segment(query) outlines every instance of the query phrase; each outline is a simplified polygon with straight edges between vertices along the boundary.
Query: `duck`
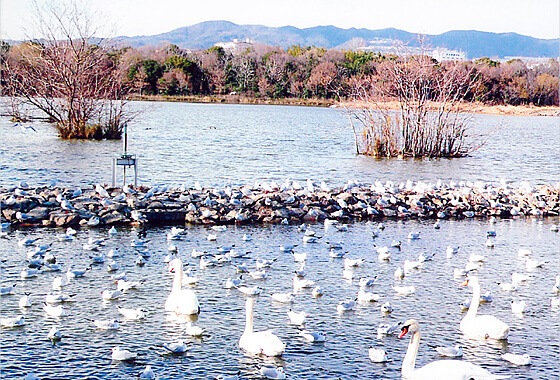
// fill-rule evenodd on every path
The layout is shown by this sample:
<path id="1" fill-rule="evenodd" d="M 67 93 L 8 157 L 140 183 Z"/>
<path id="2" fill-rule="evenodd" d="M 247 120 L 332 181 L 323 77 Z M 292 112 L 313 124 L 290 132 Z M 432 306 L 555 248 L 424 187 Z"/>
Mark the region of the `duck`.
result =
<path id="1" fill-rule="evenodd" d="M 509 333 L 509 326 L 494 316 L 490 315 L 477 315 L 479 305 L 481 296 L 481 289 L 479 281 L 476 276 L 469 276 L 460 286 L 470 286 L 473 290 L 473 295 L 470 306 L 465 316 L 460 323 L 460 330 L 467 336 L 471 338 L 489 338 L 499 340 L 506 340 Z"/>
<path id="2" fill-rule="evenodd" d="M 169 265 L 169 271 L 174 274 L 174 278 L 172 290 L 167 299 L 165 305 L 165 310 L 168 311 L 174 312 L 179 315 L 181 314 L 186 315 L 200 314 L 200 308 L 197 296 L 191 289 L 182 289 L 183 265 L 181 260 L 177 258 L 171 261 Z"/>
<path id="3" fill-rule="evenodd" d="M 463 380 L 467 379 L 488 380 L 493 380 L 509 378 L 510 376 L 495 375 L 481 367 L 465 361 L 459 360 L 440 360 L 432 362 L 420 368 L 415 368 L 415 364 L 421 336 L 420 331 L 420 327 L 417 321 L 413 319 L 409 319 L 404 324 L 398 337 L 400 339 L 404 337 L 409 332 L 411 336 L 405 356 L 402 363 L 401 370 L 403 378 L 419 380 Z"/>
<path id="4" fill-rule="evenodd" d="M 255 299 L 249 296 L 246 301 L 246 324 L 245 329 L 239 340 L 239 347 L 250 354 L 263 354 L 267 356 L 281 356 L 285 349 L 286 344 L 283 342 L 270 330 L 257 332 L 253 331 L 253 316 Z"/>

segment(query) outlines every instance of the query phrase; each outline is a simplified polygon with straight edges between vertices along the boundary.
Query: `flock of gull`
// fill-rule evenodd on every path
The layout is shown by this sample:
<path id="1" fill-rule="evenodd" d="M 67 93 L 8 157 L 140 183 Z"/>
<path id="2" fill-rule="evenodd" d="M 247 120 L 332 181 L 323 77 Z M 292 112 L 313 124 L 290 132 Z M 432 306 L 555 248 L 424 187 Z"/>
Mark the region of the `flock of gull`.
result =
<path id="1" fill-rule="evenodd" d="M 245 328 L 238 341 L 239 348 L 250 355 L 281 356 L 289 343 L 283 340 L 271 330 L 254 329 L 254 315 L 260 312 L 254 300 L 265 295 L 259 283 L 272 275 L 278 255 L 291 255 L 294 263 L 291 292 L 274 292 L 268 295 L 273 302 L 288 305 L 287 316 L 291 324 L 297 328 L 299 337 L 311 344 L 322 344 L 329 339 L 324 332 L 306 329 L 306 322 L 310 315 L 302 310 L 296 311 L 294 305 L 297 295 L 303 293 L 320 300 L 328 291 L 322 285 L 320 279 L 311 279 L 307 265 L 308 255 L 305 249 L 299 249 L 300 243 L 278 245 L 276 254 L 256 259 L 248 252 L 231 245 L 220 245 L 215 252 L 193 249 L 188 260 L 197 262 L 200 270 L 220 266 L 231 266 L 233 275 L 223 281 L 223 288 L 246 295 L 245 312 Z M 3 277 L 0 292 L 3 297 L 20 296 L 18 304 L 22 310 L 41 307 L 47 316 L 60 320 L 71 313 L 73 294 L 64 290 L 72 288 L 72 283 L 93 274 L 92 267 L 103 266 L 111 276 L 112 285 L 102 291 L 100 298 L 109 303 L 135 291 L 142 292 L 143 281 L 129 280 L 126 272 L 121 269 L 121 262 L 128 258 L 115 247 L 106 253 L 105 245 L 108 240 L 118 238 L 119 231 L 113 226 L 106 237 L 90 237 L 80 248 L 88 255 L 90 263 L 81 267 L 61 265 L 51 250 L 53 243 L 45 243 L 41 238 L 19 237 L 17 244 L 25 255 L 25 266 L 20 273 L 21 280 L 8 285 Z M 377 330 L 378 337 L 396 335 L 400 338 L 410 334 L 410 341 L 401 366 L 402 377 L 409 379 L 501 379 L 510 376 L 494 375 L 485 369 L 466 360 L 459 360 L 463 355 L 463 347 L 459 345 L 434 347 L 435 352 L 445 358 L 417 368 L 415 363 L 420 341 L 420 321 L 410 319 L 392 324 L 380 324 Z M 204 311 L 204 301 L 197 298 L 197 284 L 205 279 L 197 275 L 179 252 L 176 242 L 185 238 L 189 234 L 185 229 L 174 227 L 167 232 L 167 252 L 163 261 L 170 275 L 171 289 L 163 306 L 170 319 L 185 324 L 185 335 L 199 338 L 207 332 L 196 324 L 197 315 Z M 486 259 L 483 254 L 470 254 L 464 267 L 455 267 L 453 275 L 464 286 L 472 289 L 472 298 L 464 301 L 460 306 L 466 311 L 459 325 L 460 331 L 469 339 L 482 340 L 507 340 L 513 333 L 507 324 L 495 316 L 478 312 L 481 304 L 493 302 L 493 296 L 490 291 L 483 292 L 477 272 Z M 384 295 L 373 291 L 378 284 L 377 276 L 357 277 L 360 270 L 372 257 L 354 257 L 343 249 L 343 243 L 322 241 L 316 227 L 303 224 L 298 228 L 304 247 L 310 244 L 327 244 L 330 260 L 342 262 L 341 281 L 356 282 L 359 291 L 351 298 L 338 300 L 332 310 L 341 315 L 352 311 L 359 305 L 376 305 L 385 316 L 394 312 L 390 301 L 382 302 Z M 416 260 L 406 260 L 394 268 L 394 293 L 404 297 L 415 294 L 416 288 L 412 285 L 404 285 L 402 279 L 415 275 L 418 269 L 429 265 L 436 254 L 421 253 Z M 530 273 L 546 266 L 548 262 L 535 259 L 528 248 L 519 248 L 518 257 L 525 262 L 526 272 L 512 272 L 510 277 L 497 284 L 503 292 L 513 294 L 519 287 L 527 285 L 531 278 Z M 140 235 L 129 241 L 135 252 L 134 265 L 143 267 L 153 254 L 149 241 Z M 401 253 L 403 242 L 394 239 L 390 245 L 380 246 L 372 244 L 375 258 L 380 263 L 390 263 L 393 257 Z M 54 272 L 56 276 L 44 288 L 51 288 L 40 299 L 26 290 L 26 280 L 43 279 L 47 272 Z M 0 323 L 3 328 L 16 329 L 29 323 L 22 313 L 3 308 Z M 145 320 L 147 313 L 143 308 L 129 308 L 117 305 L 118 313 L 128 321 Z M 122 346 L 114 346 L 111 351 L 111 360 L 131 362 L 137 359 L 137 353 Z M 287 374 L 282 367 L 264 365 L 257 369 L 261 377 L 272 379 L 285 379 Z M 184 339 L 163 344 L 162 349 L 171 354 L 182 355 L 190 349 Z M 531 356 L 523 353 L 504 353 L 501 359 L 520 366 L 532 364 Z M 92 319 L 90 324 L 99 330 L 118 330 L 122 322 L 116 319 Z M 382 363 L 392 360 L 383 348 L 370 347 L 367 353 L 371 362 Z M 69 228 L 55 237 L 61 244 L 72 244 L 82 232 Z M 560 307 L 560 275 L 551 280 L 552 294 L 551 307 Z M 64 331 L 56 325 L 44 334 L 55 345 L 64 338 Z M 497 220 L 491 218 L 488 225 L 486 247 L 492 249 L 496 235 L 494 224 Z M 217 242 L 220 233 L 226 230 L 226 226 L 212 226 L 205 238 L 210 242 Z M 348 231 L 348 226 L 327 218 L 324 224 L 324 230 Z M 511 312 L 520 315 L 525 312 L 526 304 L 525 300 L 512 300 Z M 154 379 L 157 375 L 150 364 L 138 375 L 140 379 Z M 384 233 L 385 225 L 377 222 L 369 238 L 374 241 Z M 444 255 L 449 259 L 456 257 L 462 248 L 448 245 Z M 421 231 L 411 231 L 406 238 L 410 244 L 421 239 Z M 217 375 L 219 379 L 232 380 L 244 377 L 239 373 Z M 9 224 L 2 224 L 3 238 L 12 239 Z M 251 241 L 252 236 L 244 234 L 242 238 L 245 242 Z M 432 226 L 437 230 L 443 227 L 439 221 Z M 25 379 L 37 379 L 35 375 L 29 373 Z M 551 231 L 558 231 L 557 226 L 553 224 Z"/>

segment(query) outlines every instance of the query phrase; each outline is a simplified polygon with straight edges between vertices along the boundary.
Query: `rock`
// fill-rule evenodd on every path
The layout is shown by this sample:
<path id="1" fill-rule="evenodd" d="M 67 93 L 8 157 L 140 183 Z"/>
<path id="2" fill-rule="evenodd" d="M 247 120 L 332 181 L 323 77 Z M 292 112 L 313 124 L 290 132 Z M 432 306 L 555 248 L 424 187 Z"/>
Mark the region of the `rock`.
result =
<path id="1" fill-rule="evenodd" d="M 49 221 L 57 227 L 61 227 L 74 226 L 80 224 L 81 219 L 78 213 L 69 213 L 57 211 L 50 213 L 49 217 Z M 86 219 L 83 220 L 87 223 Z"/>

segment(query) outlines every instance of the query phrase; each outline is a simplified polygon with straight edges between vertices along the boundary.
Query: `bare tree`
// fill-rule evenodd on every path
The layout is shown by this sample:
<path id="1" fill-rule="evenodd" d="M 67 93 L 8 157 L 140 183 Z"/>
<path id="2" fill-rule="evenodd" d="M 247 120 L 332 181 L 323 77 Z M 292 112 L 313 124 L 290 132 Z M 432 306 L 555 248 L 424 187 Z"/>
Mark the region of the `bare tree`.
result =
<path id="1" fill-rule="evenodd" d="M 84 4 L 73 1 L 67 2 L 48 2 L 42 9 L 36 4 L 36 31 L 42 39 L 33 39 L 12 48 L 4 63 L 11 105 L 8 103 L 8 111 L 14 118 L 24 119 L 40 115 L 53 122 L 62 138 L 121 138 L 122 126 L 134 116 L 126 112 L 125 88 L 121 86 L 120 78 L 124 69 L 120 63 L 120 54 L 113 49 L 108 40 L 96 39 L 93 15 Z"/>
<path id="2" fill-rule="evenodd" d="M 472 107 L 480 82 L 473 68 L 464 63 L 454 62 L 440 63 L 421 53 L 411 54 L 405 51 L 398 56 L 379 65 L 377 75 L 366 77 L 358 83 L 354 83 L 354 103 L 349 108 L 352 115 L 353 125 L 358 153 L 380 157 L 457 157 L 466 155 L 478 146 L 478 142 L 468 141 L 468 128 Z"/>

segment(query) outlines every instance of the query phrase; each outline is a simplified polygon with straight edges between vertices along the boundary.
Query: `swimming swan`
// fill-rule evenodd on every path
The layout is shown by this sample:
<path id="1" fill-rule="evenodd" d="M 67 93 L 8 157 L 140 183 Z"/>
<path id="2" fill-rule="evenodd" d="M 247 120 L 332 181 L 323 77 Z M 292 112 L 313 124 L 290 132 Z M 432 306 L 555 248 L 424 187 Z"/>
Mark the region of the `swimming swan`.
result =
<path id="1" fill-rule="evenodd" d="M 169 271 L 174 274 L 174 278 L 172 290 L 167 299 L 165 305 L 165 310 L 174 312 L 177 314 L 189 315 L 198 314 L 200 311 L 198 300 L 196 295 L 191 289 L 182 289 L 183 265 L 180 259 L 173 259 L 169 265 Z"/>
<path id="2" fill-rule="evenodd" d="M 494 375 L 481 367 L 465 361 L 459 360 L 440 360 L 432 362 L 416 370 L 415 365 L 420 339 L 420 326 L 416 320 L 410 319 L 405 322 L 398 337 L 401 338 L 409 332 L 412 334 L 405 357 L 404 357 L 401 370 L 403 378 L 419 380 L 423 379 L 430 380 L 465 380 L 470 379 L 474 380 L 491 379 L 501 379 L 508 378 L 511 376 Z"/>
<path id="3" fill-rule="evenodd" d="M 239 341 L 239 347 L 251 354 L 263 354 L 267 356 L 281 356 L 286 346 L 271 330 L 256 332 L 253 331 L 253 322 L 254 298 L 247 298 L 246 305 L 246 327 Z"/>
<path id="4" fill-rule="evenodd" d="M 473 297 L 467 313 L 460 323 L 460 330 L 467 336 L 471 338 L 490 338 L 499 340 L 502 339 L 507 339 L 509 332 L 509 326 L 494 316 L 490 315 L 477 315 L 478 308 L 481 296 L 481 290 L 479 281 L 476 276 L 469 276 L 460 286 L 470 286 L 473 290 Z"/>

